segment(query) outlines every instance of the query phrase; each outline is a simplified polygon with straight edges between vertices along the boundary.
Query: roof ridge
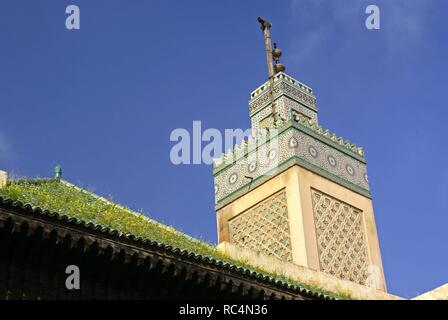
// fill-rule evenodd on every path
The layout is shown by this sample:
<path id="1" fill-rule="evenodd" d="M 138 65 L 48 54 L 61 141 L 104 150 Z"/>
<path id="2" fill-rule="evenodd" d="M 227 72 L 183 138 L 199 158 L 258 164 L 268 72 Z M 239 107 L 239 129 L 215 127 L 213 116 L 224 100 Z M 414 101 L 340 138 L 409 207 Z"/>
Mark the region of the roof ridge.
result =
<path id="1" fill-rule="evenodd" d="M 112 201 L 103 196 L 97 194 L 74 184 L 66 180 L 57 178 L 21 178 L 23 179 L 12 180 L 8 181 L 8 184 L 27 185 L 25 184 L 36 185 L 43 185 L 47 183 L 60 183 L 66 187 L 75 189 L 75 190 L 102 202 L 117 209 L 122 210 L 136 217 L 143 219 L 152 224 L 160 228 L 183 237 L 193 242 L 199 243 L 203 245 L 206 244 L 211 246 L 211 244 L 205 241 L 186 234 L 172 226 L 158 221 L 150 217 L 144 213 L 133 210 L 130 208 L 118 203 Z M 24 206 L 28 205 L 33 208 L 39 208 L 42 210 L 47 210 L 28 201 L 24 202 L 9 197 L 8 199 L 13 202 L 17 202 Z M 105 228 L 105 225 L 95 222 L 88 221 L 85 219 L 76 218 L 77 220 L 96 225 Z M 59 210 L 53 210 L 53 212 L 63 215 L 68 216 L 67 214 Z M 0 198 L 5 199 L 4 196 L 3 198 L 0 193 Z M 123 232 L 118 230 L 116 231 Z"/>
<path id="2" fill-rule="evenodd" d="M 71 183 L 65 180 L 61 179 L 60 182 L 66 186 L 74 188 L 79 191 L 91 196 L 98 200 L 105 202 L 107 204 L 126 211 L 129 213 L 142 218 L 163 228 L 168 229 L 172 232 L 175 232 L 194 241 L 199 241 L 197 242 L 205 243 L 205 242 L 193 237 L 186 234 L 169 225 L 160 222 L 147 216 L 146 214 L 132 210 L 132 209 L 121 204 L 116 203 L 102 196 L 87 190 Z"/>
<path id="3" fill-rule="evenodd" d="M 7 182 L 7 184 L 37 184 L 35 185 L 40 184 L 51 182 L 55 182 L 59 180 L 60 179 L 52 178 L 20 178 L 18 179 L 9 179 Z"/>

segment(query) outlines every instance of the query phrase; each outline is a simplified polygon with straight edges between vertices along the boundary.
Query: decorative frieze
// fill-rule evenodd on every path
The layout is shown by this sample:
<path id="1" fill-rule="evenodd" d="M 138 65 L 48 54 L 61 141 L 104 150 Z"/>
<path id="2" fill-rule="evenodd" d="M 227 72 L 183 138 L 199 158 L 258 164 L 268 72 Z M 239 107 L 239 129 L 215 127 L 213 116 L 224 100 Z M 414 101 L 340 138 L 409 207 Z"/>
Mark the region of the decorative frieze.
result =
<path id="1" fill-rule="evenodd" d="M 298 130 L 304 131 L 313 136 L 317 139 L 335 148 L 347 153 L 365 163 L 363 148 L 351 143 L 351 142 L 340 137 L 326 129 L 324 129 L 315 122 L 297 113 L 294 117 L 292 111 L 287 116 L 285 121 L 279 119 L 278 123 L 270 129 L 276 129 L 279 132 L 283 131 L 293 124 Z M 260 145 L 259 140 L 266 140 L 266 129 L 252 128 L 252 134 L 247 141 L 246 139 L 240 144 L 235 145 L 234 149 L 225 154 L 221 157 L 214 160 L 214 173 L 216 173 L 230 164 L 232 164 L 236 154 L 240 155 L 242 150 L 245 156 L 250 148 L 246 148 L 251 144 Z"/>
<path id="2" fill-rule="evenodd" d="M 342 146 L 340 150 L 324 140 L 319 139 L 297 126 L 296 121 L 283 124 L 276 137 L 271 142 L 267 142 L 264 149 L 260 148 L 246 153 L 240 158 L 227 156 L 221 165 L 215 169 L 215 200 L 217 204 L 230 195 L 256 180 L 261 179 L 268 179 L 272 174 L 276 174 L 278 167 L 292 159 L 297 159 L 297 164 L 305 166 L 314 172 L 341 184 L 345 182 L 348 187 L 353 186 L 358 188 L 354 191 L 365 190 L 364 194 L 369 194 L 369 185 L 367 179 L 366 167 L 363 157 L 357 157 L 345 152 Z M 275 162 L 276 166 L 271 168 L 272 172 L 266 170 L 267 165 Z M 330 139 L 333 144 L 338 143 Z"/>
<path id="3" fill-rule="evenodd" d="M 313 110 L 317 111 L 317 107 L 316 98 L 312 95 L 304 92 L 300 89 L 282 81 L 281 81 L 274 84 L 274 87 L 273 91 L 275 99 L 281 96 L 288 96 L 289 98 L 298 102 Z M 270 91 L 266 90 L 255 99 L 249 101 L 250 111 L 251 115 L 269 104 L 270 104 L 270 99 L 269 92 Z"/>
<path id="4" fill-rule="evenodd" d="M 294 100 L 286 96 L 281 96 L 275 100 L 276 110 L 281 118 L 286 119 L 289 114 L 300 114 L 313 122 L 317 124 L 318 120 L 317 112 L 308 108 Z M 264 108 L 260 109 L 255 113 L 252 113 L 251 118 L 251 126 L 253 130 L 258 130 L 264 127 L 260 124 L 268 117 L 272 114 L 272 108 L 270 104 L 267 104 Z"/>
<path id="5" fill-rule="evenodd" d="M 303 91 L 309 94 L 312 94 L 312 89 L 306 85 L 289 76 L 283 72 L 280 72 L 275 74 L 273 78 L 274 82 L 275 83 L 281 80 L 282 81 L 286 82 L 295 86 L 299 88 Z M 263 84 L 258 87 L 258 88 L 251 92 L 251 100 L 256 98 L 267 90 L 269 84 L 269 80 Z"/>

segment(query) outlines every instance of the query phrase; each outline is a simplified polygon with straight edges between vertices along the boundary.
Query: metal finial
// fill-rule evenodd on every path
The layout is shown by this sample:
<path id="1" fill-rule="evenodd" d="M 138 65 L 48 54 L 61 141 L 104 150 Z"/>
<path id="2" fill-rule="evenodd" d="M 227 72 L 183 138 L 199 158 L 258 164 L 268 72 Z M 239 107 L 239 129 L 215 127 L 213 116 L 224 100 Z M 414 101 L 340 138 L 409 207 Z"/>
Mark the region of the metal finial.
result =
<path id="1" fill-rule="evenodd" d="M 60 179 L 62 176 L 62 167 L 60 165 L 56 165 L 55 169 L 54 170 L 55 175 L 54 178 L 56 179 Z"/>

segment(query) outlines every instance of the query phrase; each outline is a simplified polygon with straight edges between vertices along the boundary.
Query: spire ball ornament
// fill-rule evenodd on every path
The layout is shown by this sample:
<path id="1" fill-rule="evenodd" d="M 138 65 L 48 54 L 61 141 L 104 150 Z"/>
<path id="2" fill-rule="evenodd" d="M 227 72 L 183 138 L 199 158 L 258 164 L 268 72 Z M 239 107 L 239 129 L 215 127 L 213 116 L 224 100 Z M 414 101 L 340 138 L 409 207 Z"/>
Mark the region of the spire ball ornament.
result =
<path id="1" fill-rule="evenodd" d="M 281 57 L 282 53 L 281 49 L 277 48 L 276 46 L 273 51 L 272 53 L 274 58 L 275 59 L 279 59 Z M 275 44 L 273 45 L 275 46 Z"/>
<path id="2" fill-rule="evenodd" d="M 280 72 L 284 72 L 286 68 L 285 67 L 284 65 L 280 63 L 280 58 L 282 54 L 282 53 L 281 49 L 277 47 L 276 43 L 274 43 L 274 49 L 272 52 L 273 59 L 275 64 L 274 65 L 274 73 L 276 74 Z"/>
<path id="3" fill-rule="evenodd" d="M 275 74 L 276 74 L 280 72 L 284 72 L 286 68 L 285 67 L 283 64 L 279 63 L 274 65 L 274 70 Z"/>

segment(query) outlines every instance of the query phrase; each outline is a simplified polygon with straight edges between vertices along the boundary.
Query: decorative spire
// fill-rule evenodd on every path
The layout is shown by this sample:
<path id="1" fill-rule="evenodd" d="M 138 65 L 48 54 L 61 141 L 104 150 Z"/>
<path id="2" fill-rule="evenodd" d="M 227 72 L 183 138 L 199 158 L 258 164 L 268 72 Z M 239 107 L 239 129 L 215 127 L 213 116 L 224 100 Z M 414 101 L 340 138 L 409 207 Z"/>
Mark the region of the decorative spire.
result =
<path id="1" fill-rule="evenodd" d="M 282 52 L 277 46 L 274 42 L 274 49 L 272 49 L 271 39 L 270 34 L 270 29 L 272 26 L 272 24 L 261 17 L 258 17 L 258 21 L 261 25 L 262 30 L 264 35 L 265 44 L 266 56 L 268 67 L 268 75 L 270 80 L 275 74 L 280 72 L 284 72 L 286 68 L 283 64 L 281 64 L 279 59 L 282 54 Z"/>
<path id="2" fill-rule="evenodd" d="M 274 51 L 272 48 L 270 33 L 270 29 L 272 24 L 261 17 L 258 17 L 258 21 L 261 25 L 262 30 L 264 35 L 266 55 L 267 62 L 268 68 L 269 88 L 269 92 L 272 109 L 273 125 L 275 126 L 277 122 L 278 118 L 278 114 L 276 108 L 274 98 L 274 75 L 280 72 L 285 71 L 285 66 L 279 63 L 279 59 L 282 53 L 280 49 L 274 43 Z"/>
<path id="3" fill-rule="evenodd" d="M 60 165 L 56 165 L 55 169 L 54 170 L 55 175 L 54 176 L 55 179 L 61 179 L 62 177 L 62 167 Z"/>
<path id="4" fill-rule="evenodd" d="M 273 58 L 272 52 L 272 48 L 270 34 L 270 29 L 272 25 L 272 24 L 261 17 L 256 18 L 260 24 L 264 35 L 265 45 L 266 55 L 268 67 L 268 71 L 269 79 L 273 77 L 274 73 Z"/>

